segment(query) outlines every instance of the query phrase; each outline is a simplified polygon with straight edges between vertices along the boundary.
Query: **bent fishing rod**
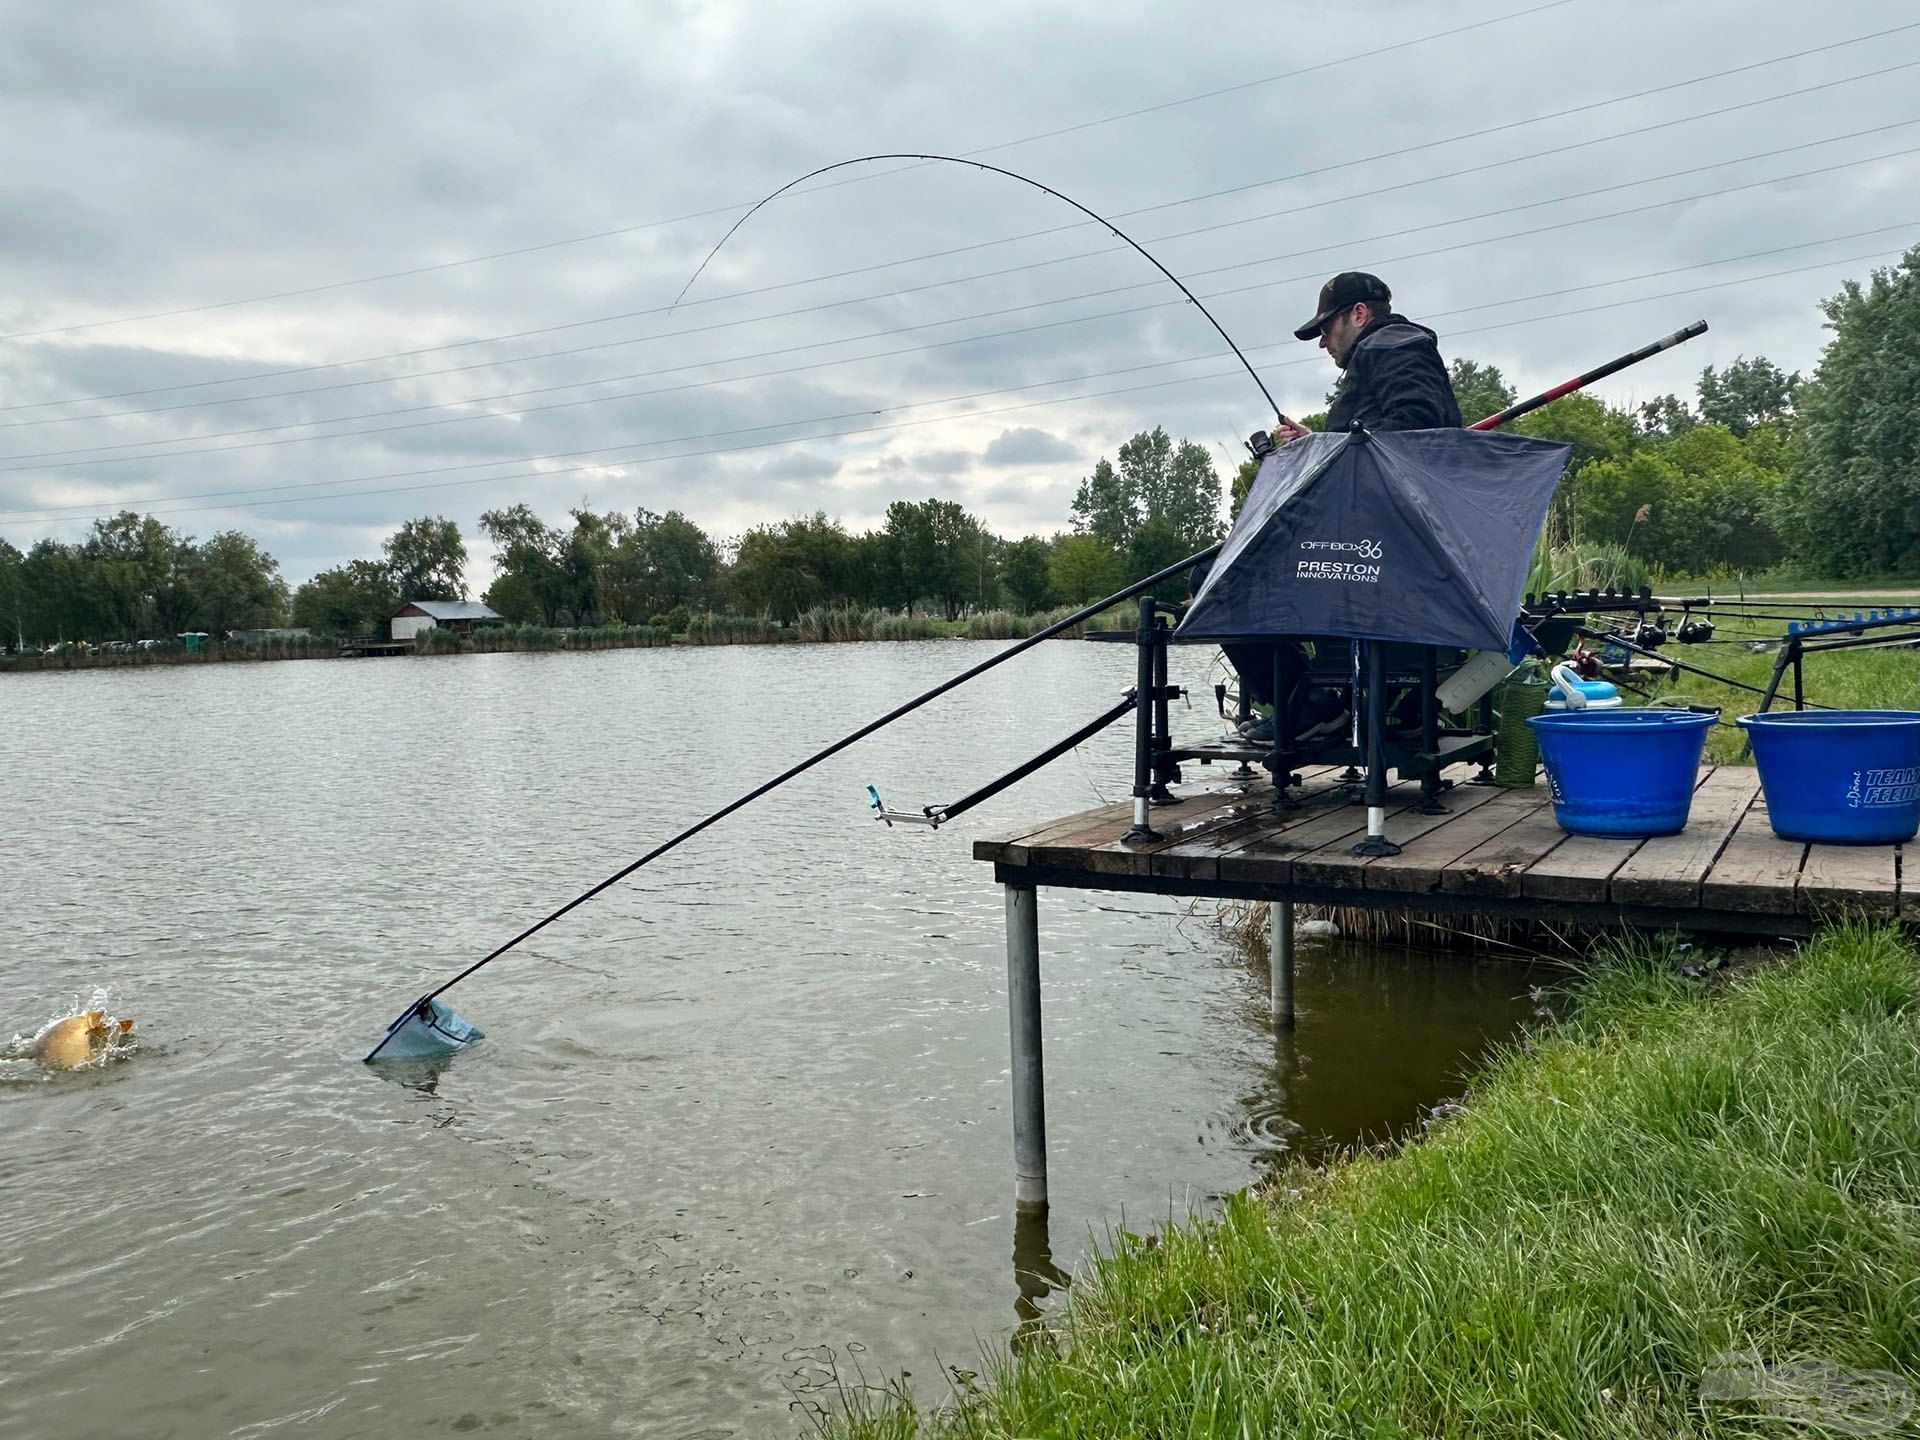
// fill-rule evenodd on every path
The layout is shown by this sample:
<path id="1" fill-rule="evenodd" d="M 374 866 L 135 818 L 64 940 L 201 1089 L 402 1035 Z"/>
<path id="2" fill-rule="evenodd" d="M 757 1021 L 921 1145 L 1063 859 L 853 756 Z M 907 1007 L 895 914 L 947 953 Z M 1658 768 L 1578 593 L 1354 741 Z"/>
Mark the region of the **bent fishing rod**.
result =
<path id="1" fill-rule="evenodd" d="M 1071 614 L 909 700 L 819 750 L 684 829 L 534 923 L 411 1004 L 392 1022 L 382 1039 L 363 1059 L 374 1061 L 411 1018 L 432 1016 L 432 1002 L 451 988 L 604 891 L 734 813 L 874 733 L 1001 664 L 1123 602 L 1216 556 L 1224 542 L 1217 542 Z M 1150 261 L 1189 298 L 1232 348 L 1277 416 L 1278 408 L 1257 373 L 1217 320 L 1167 268 L 1103 217 L 1041 183 L 981 162 L 934 155 L 894 154 L 864 157 L 815 170 L 772 193 L 736 222 L 695 273 L 694 280 L 731 235 L 759 208 L 791 186 L 828 171 L 878 159 L 947 160 L 1016 179 L 1052 195 L 1104 225 Z M 1476 423 L 1471 429 L 1490 430 L 1517 415 L 1705 331 L 1703 320 L 1674 335 L 1563 384 L 1547 394 Z M 1119 704 L 1003 781 L 974 792 L 966 801 L 976 804 L 1119 717 L 1141 700 L 1131 693 L 1125 705 Z M 958 814 L 963 802 L 941 808 L 944 819 Z"/>

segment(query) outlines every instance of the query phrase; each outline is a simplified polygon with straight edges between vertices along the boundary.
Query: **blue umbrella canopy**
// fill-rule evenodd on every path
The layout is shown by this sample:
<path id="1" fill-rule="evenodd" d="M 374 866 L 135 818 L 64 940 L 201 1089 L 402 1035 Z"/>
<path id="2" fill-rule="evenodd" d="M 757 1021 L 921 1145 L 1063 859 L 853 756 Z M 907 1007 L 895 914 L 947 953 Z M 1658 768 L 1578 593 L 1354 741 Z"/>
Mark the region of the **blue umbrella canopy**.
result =
<path id="1" fill-rule="evenodd" d="M 1441 429 L 1370 434 L 1353 432 L 1311 434 L 1266 456 L 1231 531 L 1175 634 L 1184 640 L 1262 640 L 1278 635 L 1320 635 L 1497 650 L 1508 648 L 1533 547 L 1571 446 L 1509 434 Z"/>

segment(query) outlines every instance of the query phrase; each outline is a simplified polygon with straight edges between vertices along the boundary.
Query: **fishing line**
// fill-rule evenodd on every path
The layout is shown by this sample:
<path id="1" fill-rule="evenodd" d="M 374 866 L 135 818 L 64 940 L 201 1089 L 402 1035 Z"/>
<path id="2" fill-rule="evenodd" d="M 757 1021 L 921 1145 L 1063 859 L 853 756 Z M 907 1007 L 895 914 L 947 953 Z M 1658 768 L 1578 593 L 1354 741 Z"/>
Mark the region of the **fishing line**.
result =
<path id="1" fill-rule="evenodd" d="M 676 308 L 732 236 L 768 203 L 805 181 L 848 167 L 888 160 L 908 160 L 957 164 L 1008 178 L 1029 186 L 1067 204 L 1105 228 L 1149 262 L 1200 311 L 1240 361 L 1277 417 L 1280 411 L 1263 380 L 1222 325 L 1182 280 L 1113 222 L 1056 189 L 1030 177 L 982 161 L 932 153 L 908 152 L 883 152 L 845 160 L 819 167 L 786 183 L 758 201 L 727 230 L 699 264 L 668 310 Z"/>
<path id="2" fill-rule="evenodd" d="M 364 1059 L 371 1062 L 415 1021 L 434 1027 L 444 1018 L 436 1005 L 437 997 L 557 920 L 666 853 L 788 781 L 951 690 L 1130 597 L 1138 595 L 1175 576 L 1186 576 L 1193 566 L 1218 554 L 1223 542 L 1217 542 L 1043 628 L 1027 638 L 961 672 L 842 737 L 689 826 L 528 927 L 408 1006 Z M 1682 344 L 1707 328 L 1703 320 L 1555 387 L 1553 394 L 1565 393 L 1649 356 Z M 1541 401 L 1538 397 L 1476 422 L 1470 430 L 1490 430 L 1501 425 L 1509 414 L 1524 410 Z M 1132 704 L 1147 704 L 1145 693 L 1128 692 Z M 1018 777 L 1018 772 L 990 786 L 986 794 Z M 1242 357 L 1242 363 L 1258 385 L 1259 379 Z"/>
<path id="3" fill-rule="evenodd" d="M 433 1000 L 561 917 L 751 802 L 960 685 L 1117 604 L 1187 570 L 1198 561 L 1217 552 L 1217 543 L 1051 624 L 1005 650 L 957 674 L 823 748 L 688 827 L 528 927 L 406 1008 L 364 1060 L 375 1059 L 410 1019 L 434 1017 Z"/>
<path id="4" fill-rule="evenodd" d="M 966 681 L 1168 578 L 1185 573 L 1201 556 L 1191 556 L 1038 631 L 1034 635 L 951 678 L 841 738 L 688 827 L 533 924 L 407 1007 L 365 1059 L 371 1062 L 413 1018 L 432 1024 L 437 1013 L 433 1003 L 439 995 L 600 893 L 756 799 Z M 898 153 L 865 156 L 816 169 L 769 194 L 736 222 L 706 256 L 675 300 L 676 306 L 725 243 L 752 215 L 786 190 L 816 176 L 858 164 L 891 159 L 955 163 L 998 174 L 1039 189 L 1101 223 L 1148 260 L 1200 310 L 1231 349 L 1277 416 L 1279 406 L 1233 339 L 1183 282 L 1136 242 L 1087 207 L 1040 182 L 983 162 L 929 154 Z M 1202 552 L 1203 556 L 1217 552 L 1217 544 Z"/>

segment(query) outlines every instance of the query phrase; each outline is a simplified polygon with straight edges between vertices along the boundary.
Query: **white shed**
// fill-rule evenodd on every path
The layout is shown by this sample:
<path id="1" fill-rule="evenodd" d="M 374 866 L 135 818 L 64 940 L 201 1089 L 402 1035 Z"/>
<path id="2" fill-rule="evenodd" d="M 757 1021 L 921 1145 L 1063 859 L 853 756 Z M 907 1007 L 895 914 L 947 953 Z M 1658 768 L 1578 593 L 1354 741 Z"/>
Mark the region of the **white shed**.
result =
<path id="1" fill-rule="evenodd" d="M 390 621 L 391 637 L 395 641 L 409 640 L 422 631 L 437 628 L 450 628 L 468 634 L 476 623 L 500 622 L 505 618 L 484 603 L 467 601 L 421 600 L 410 602 L 397 611 Z"/>

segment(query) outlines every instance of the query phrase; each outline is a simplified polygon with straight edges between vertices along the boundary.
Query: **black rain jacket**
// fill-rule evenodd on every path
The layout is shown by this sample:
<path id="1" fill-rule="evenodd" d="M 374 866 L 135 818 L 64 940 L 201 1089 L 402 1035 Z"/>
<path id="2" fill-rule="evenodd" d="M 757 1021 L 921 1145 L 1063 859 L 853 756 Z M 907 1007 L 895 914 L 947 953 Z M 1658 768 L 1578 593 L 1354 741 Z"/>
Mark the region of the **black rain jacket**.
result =
<path id="1" fill-rule="evenodd" d="M 1372 320 L 1357 340 L 1324 425 L 1328 432 L 1347 430 L 1357 424 L 1368 432 L 1459 427 L 1463 421 L 1433 332 L 1396 313 Z"/>

